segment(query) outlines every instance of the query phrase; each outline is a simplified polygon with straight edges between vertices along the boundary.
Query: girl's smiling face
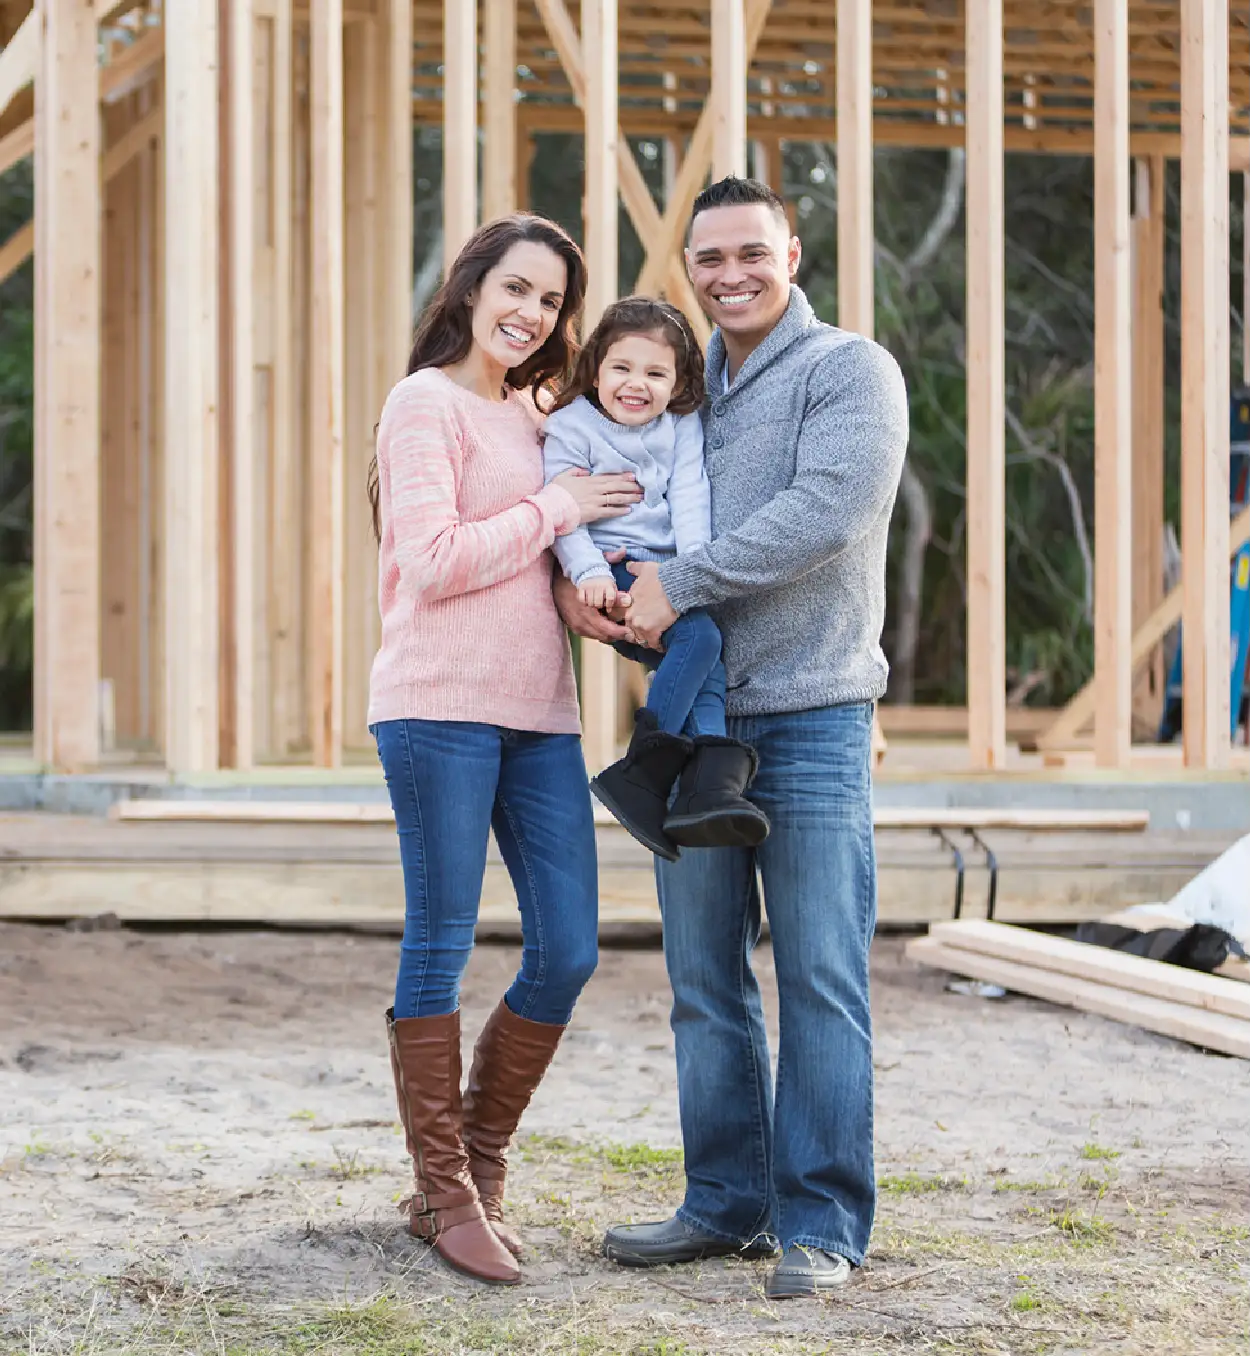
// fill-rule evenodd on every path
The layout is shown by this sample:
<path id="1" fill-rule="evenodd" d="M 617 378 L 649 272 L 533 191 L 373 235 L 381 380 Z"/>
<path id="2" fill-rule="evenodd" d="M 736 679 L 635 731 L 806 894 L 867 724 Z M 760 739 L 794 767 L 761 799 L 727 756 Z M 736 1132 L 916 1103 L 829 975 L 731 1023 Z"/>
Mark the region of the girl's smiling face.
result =
<path id="1" fill-rule="evenodd" d="M 594 382 L 601 407 L 608 417 L 623 425 L 640 426 L 650 422 L 664 412 L 673 396 L 677 380 L 677 367 L 673 349 L 660 335 L 636 333 L 622 336 L 608 347 Z"/>

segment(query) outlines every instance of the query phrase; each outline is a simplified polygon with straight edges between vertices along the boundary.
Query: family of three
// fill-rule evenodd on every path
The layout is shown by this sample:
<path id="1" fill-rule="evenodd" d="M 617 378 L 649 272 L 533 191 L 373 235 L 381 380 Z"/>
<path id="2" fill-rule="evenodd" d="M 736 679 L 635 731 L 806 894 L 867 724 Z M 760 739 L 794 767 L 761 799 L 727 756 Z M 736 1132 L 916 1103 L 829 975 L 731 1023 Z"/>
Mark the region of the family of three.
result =
<path id="1" fill-rule="evenodd" d="M 597 963 L 597 855 L 568 633 L 622 648 L 654 672 L 625 757 L 593 779 L 592 791 L 655 856 L 674 1033 L 687 1193 L 670 1220 L 609 1228 L 602 1252 L 622 1266 L 656 1266 L 726 1255 L 778 1259 L 766 1287 L 773 1298 L 819 1294 L 841 1286 L 865 1255 L 875 1207 L 868 955 L 877 912 L 870 770 L 873 705 L 886 688 L 882 648 L 887 532 L 907 441 L 907 401 L 897 363 L 875 343 L 819 322 L 795 281 L 801 251 L 778 195 L 755 180 L 716 181 L 694 204 L 685 259 L 697 297 L 716 328 L 706 356 L 681 313 L 651 298 L 629 298 L 609 308 L 579 354 L 574 336 L 587 278 L 578 246 L 552 221 L 521 214 L 484 225 L 464 247 L 419 325 L 407 374 L 382 410 L 371 490 L 380 549 L 381 645 L 372 670 L 369 716 L 396 816 L 407 912 L 388 1034 L 397 1098 L 416 1177 L 408 1227 L 459 1271 L 488 1282 L 517 1282 L 522 1242 L 503 1217 L 508 1145 Z M 491 832 L 516 888 L 524 937 L 519 972 L 480 1032 L 463 1078 L 458 988 L 471 951 Z M 765 902 L 781 1005 L 775 1075 L 752 961 Z"/>

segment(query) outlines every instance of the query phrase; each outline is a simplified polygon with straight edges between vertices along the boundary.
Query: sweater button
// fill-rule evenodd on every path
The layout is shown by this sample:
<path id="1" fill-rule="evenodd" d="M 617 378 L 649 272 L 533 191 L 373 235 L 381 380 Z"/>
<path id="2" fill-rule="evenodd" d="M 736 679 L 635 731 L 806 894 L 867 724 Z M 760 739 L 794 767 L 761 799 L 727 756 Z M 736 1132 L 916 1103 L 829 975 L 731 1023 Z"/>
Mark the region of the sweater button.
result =
<path id="1" fill-rule="evenodd" d="M 715 449 L 721 449 L 724 445 L 724 438 L 722 434 L 718 433 L 713 433 L 708 440 L 710 446 Z"/>

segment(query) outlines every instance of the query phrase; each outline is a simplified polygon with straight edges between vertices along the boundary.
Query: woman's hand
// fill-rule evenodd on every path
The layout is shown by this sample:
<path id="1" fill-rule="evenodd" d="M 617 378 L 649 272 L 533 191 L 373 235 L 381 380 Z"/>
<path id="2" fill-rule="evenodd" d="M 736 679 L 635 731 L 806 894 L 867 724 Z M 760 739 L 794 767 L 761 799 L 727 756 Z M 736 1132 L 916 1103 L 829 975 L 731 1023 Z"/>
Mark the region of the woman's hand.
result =
<path id="1" fill-rule="evenodd" d="M 643 498 L 643 492 L 632 473 L 591 475 L 582 470 L 572 469 L 555 477 L 550 483 L 560 485 L 574 498 L 579 508 L 581 525 L 624 516 L 632 506 Z"/>
<path id="2" fill-rule="evenodd" d="M 618 590 L 613 578 L 608 576 L 592 576 L 577 585 L 579 599 L 586 606 L 603 612 L 617 605 Z"/>

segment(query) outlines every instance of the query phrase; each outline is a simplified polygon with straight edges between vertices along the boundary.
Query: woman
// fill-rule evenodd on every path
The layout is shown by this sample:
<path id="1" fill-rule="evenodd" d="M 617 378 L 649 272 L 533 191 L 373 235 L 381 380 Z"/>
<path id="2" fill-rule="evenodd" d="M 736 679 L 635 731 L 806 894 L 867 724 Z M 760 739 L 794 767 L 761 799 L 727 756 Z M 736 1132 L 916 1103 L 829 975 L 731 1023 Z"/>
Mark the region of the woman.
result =
<path id="1" fill-rule="evenodd" d="M 578 247 L 559 227 L 539 217 L 517 214 L 482 227 L 466 244 L 419 325 L 406 377 L 390 393 L 380 420 L 370 491 L 379 545 L 381 644 L 371 672 L 369 716 L 395 812 L 405 881 L 406 919 L 389 1034 L 398 1104 L 417 1178 L 408 1227 L 462 1273 L 497 1283 L 517 1282 L 520 1241 L 500 1220 L 508 1143 L 563 1034 L 577 997 L 597 964 L 597 880 L 592 812 L 581 748 L 575 683 L 567 637 L 553 603 L 551 545 L 580 525 L 624 514 L 642 495 L 632 476 L 564 474 L 545 486 L 534 399 L 570 371 L 587 274 Z M 480 1035 L 462 1102 L 459 984 L 472 947 L 490 830 L 494 832 L 520 901 L 524 948 L 519 973 Z"/>

